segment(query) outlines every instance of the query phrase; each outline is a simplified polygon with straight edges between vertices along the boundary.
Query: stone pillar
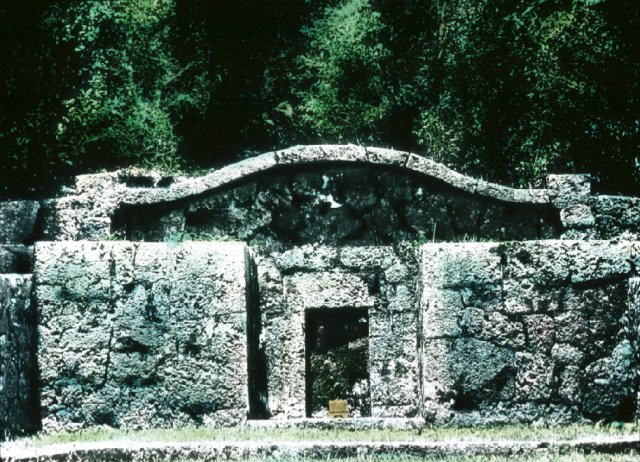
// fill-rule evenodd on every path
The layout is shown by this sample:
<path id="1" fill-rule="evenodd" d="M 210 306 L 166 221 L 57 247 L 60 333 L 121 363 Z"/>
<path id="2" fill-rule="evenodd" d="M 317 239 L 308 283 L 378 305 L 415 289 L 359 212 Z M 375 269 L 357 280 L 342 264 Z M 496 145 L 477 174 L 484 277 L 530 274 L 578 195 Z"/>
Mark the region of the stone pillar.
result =
<path id="1" fill-rule="evenodd" d="M 595 237 L 595 227 L 596 221 L 590 194 L 591 194 L 591 179 L 590 175 L 584 174 L 579 175 L 549 175 L 547 180 L 550 197 L 552 204 L 560 210 L 560 216 L 563 229 L 562 239 L 587 239 Z"/>

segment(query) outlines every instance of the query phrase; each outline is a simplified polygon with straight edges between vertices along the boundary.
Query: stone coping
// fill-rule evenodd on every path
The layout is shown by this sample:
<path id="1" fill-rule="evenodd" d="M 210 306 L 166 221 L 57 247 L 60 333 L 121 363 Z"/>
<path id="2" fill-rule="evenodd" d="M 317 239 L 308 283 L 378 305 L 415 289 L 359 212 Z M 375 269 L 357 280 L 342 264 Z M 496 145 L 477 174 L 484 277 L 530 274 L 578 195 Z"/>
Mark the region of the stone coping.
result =
<path id="1" fill-rule="evenodd" d="M 301 145 L 282 150 L 265 153 L 212 171 L 200 177 L 177 177 L 165 186 L 160 186 L 163 179 L 156 173 L 150 172 L 148 177 L 157 177 L 146 187 L 134 187 L 122 185 L 118 195 L 120 204 L 137 205 L 170 202 L 205 193 L 227 185 L 252 175 L 269 171 L 278 167 L 295 166 L 305 166 L 317 164 L 343 164 L 386 166 L 433 178 L 466 192 L 510 203 L 547 204 L 551 201 L 549 189 L 515 189 L 466 176 L 423 156 L 391 149 L 350 145 Z M 77 182 L 78 192 L 87 192 L 93 188 L 94 180 L 98 175 L 79 175 Z"/>
<path id="2" fill-rule="evenodd" d="M 36 448 L 26 448 L 11 442 L 1 449 L 3 460 L 7 462 L 92 461 L 135 460 L 213 460 L 218 458 L 228 460 L 242 460 L 253 457 L 258 458 L 272 457 L 279 459 L 288 457 L 321 459 L 338 458 L 358 458 L 383 455 L 406 456 L 435 456 L 456 455 L 465 456 L 488 455 L 508 455 L 521 456 L 528 453 L 542 454 L 556 452 L 577 451 L 610 453 L 628 451 L 637 451 L 640 443 L 640 436 L 636 435 L 606 436 L 565 440 L 543 439 L 535 441 L 471 439 L 461 440 L 389 442 L 377 441 L 344 442 L 324 441 L 259 442 L 255 441 L 225 442 L 188 442 L 182 443 L 119 441 L 91 443 L 86 442 L 53 445 Z"/>

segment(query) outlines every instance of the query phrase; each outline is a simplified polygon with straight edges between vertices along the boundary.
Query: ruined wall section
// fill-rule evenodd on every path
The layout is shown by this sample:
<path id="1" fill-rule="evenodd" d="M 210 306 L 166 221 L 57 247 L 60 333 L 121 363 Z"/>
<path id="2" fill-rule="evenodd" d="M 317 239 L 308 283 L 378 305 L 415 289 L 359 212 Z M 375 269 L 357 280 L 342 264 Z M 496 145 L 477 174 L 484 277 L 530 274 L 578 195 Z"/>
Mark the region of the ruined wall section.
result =
<path id="1" fill-rule="evenodd" d="M 269 416 L 276 419 L 306 416 L 305 349 L 305 315 L 316 310 L 333 310 L 336 314 L 341 310 L 368 309 L 369 329 L 368 344 L 369 376 L 368 390 L 363 390 L 364 385 L 350 397 L 345 396 L 333 398 L 348 398 L 354 411 L 353 396 L 367 394 L 369 414 L 375 417 L 410 417 L 418 414 L 417 316 L 414 288 L 415 268 L 410 249 L 401 250 L 388 247 L 348 247 L 338 248 L 310 245 L 270 255 L 256 254 L 262 324 L 261 345 L 266 361 L 266 384 Z M 326 416 L 326 410 L 315 415 Z"/>
<path id="2" fill-rule="evenodd" d="M 181 211 L 187 203 L 195 202 L 204 196 L 252 179 L 265 177 L 269 181 L 273 180 L 272 173 L 279 171 L 295 172 L 306 169 L 313 169 L 317 172 L 327 167 L 363 167 L 385 171 L 400 171 L 405 176 L 422 178 L 464 194 L 487 201 L 523 206 L 544 206 L 549 204 L 548 190 L 524 189 L 513 189 L 462 175 L 434 161 L 414 154 L 386 149 L 346 145 L 320 145 L 316 146 L 298 146 L 253 157 L 211 172 L 201 177 L 164 177 L 156 173 L 130 170 L 77 177 L 75 188 L 66 191 L 64 196 L 44 202 L 44 238 L 55 240 L 102 239 L 127 222 L 127 210 L 134 214 L 155 208 L 159 226 L 170 232 L 181 229 Z M 277 207 L 278 197 L 266 197 L 266 201 L 274 201 L 271 207 Z M 326 204 L 333 205 L 333 200 L 325 200 Z M 243 222 L 241 226 L 252 226 L 247 222 Z M 235 229 L 234 234 L 243 232 Z"/>
<path id="3" fill-rule="evenodd" d="M 541 241 L 500 244 L 488 243 L 425 245 L 420 249 L 422 330 L 422 399 L 425 417 L 437 423 L 572 422 L 583 420 L 631 420 L 638 407 L 637 317 L 633 303 L 629 303 L 629 277 L 634 276 L 640 255 L 638 243 L 601 241 L 584 242 L 568 241 Z"/>
<path id="4" fill-rule="evenodd" d="M 275 250 L 282 250 L 293 246 L 316 243 L 342 246 L 365 245 L 391 245 L 395 243 L 422 240 L 450 241 L 478 238 L 499 240 L 552 238 L 559 236 L 559 218 L 551 206 L 512 204 L 482 198 L 423 177 L 407 176 L 403 171 L 347 166 L 279 171 L 266 174 L 179 204 L 129 208 L 117 216 L 115 229 L 133 240 L 159 241 L 177 239 L 183 235 L 214 239 L 231 238 Z"/>
<path id="5" fill-rule="evenodd" d="M 247 380 L 245 246 L 239 243 L 187 243 L 173 246 L 159 243 L 104 242 L 40 242 L 36 247 L 35 292 L 39 314 L 39 340 L 38 349 L 43 428 L 47 430 L 105 424 L 122 428 L 167 427 L 202 424 L 235 424 L 245 419 L 248 411 Z"/>
<path id="6" fill-rule="evenodd" d="M 31 275 L 3 274 L 0 278 L 0 440 L 33 432 L 38 426 L 38 416 L 36 346 L 36 316 L 35 309 L 31 302 Z"/>
<path id="7" fill-rule="evenodd" d="M 426 236 L 430 238 L 435 226 L 436 240 L 442 241 L 478 238 L 498 240 L 555 238 L 574 239 L 607 239 L 622 235 L 632 239 L 640 236 L 640 215 L 628 211 L 639 207 L 639 198 L 592 195 L 590 175 L 549 175 L 546 189 L 513 189 L 460 174 L 426 157 L 389 149 L 348 145 L 312 145 L 294 147 L 249 158 L 197 177 L 164 176 L 156 172 L 128 169 L 114 172 L 77 176 L 74 188 L 64 188 L 60 197 L 43 201 L 39 236 L 46 240 L 98 240 L 117 232 L 126 234 L 130 239 L 159 240 L 173 239 L 184 233 L 207 233 L 215 237 L 233 236 L 239 239 L 262 241 L 290 239 L 298 244 L 306 243 L 304 229 L 312 234 L 314 223 L 350 222 L 336 241 L 316 241 L 328 244 L 353 245 L 353 234 L 362 234 L 362 228 L 375 227 L 383 245 L 390 229 L 402 230 L 400 234 L 389 239 Z M 281 210 L 287 207 L 301 206 L 312 213 L 312 224 Z M 336 171 L 344 173 L 353 191 L 345 191 Z M 254 182 L 273 194 L 257 194 Z M 318 216 L 319 210 L 329 209 L 328 217 Z M 372 178 L 371 172 L 385 173 L 380 179 Z M 371 213 L 376 207 L 387 213 Z M 314 178 L 304 174 L 312 171 L 317 174 Z M 292 232 L 283 225 L 293 225 Z M 396 191 L 393 197 L 384 196 Z M 386 224 L 384 216 L 391 217 Z"/>

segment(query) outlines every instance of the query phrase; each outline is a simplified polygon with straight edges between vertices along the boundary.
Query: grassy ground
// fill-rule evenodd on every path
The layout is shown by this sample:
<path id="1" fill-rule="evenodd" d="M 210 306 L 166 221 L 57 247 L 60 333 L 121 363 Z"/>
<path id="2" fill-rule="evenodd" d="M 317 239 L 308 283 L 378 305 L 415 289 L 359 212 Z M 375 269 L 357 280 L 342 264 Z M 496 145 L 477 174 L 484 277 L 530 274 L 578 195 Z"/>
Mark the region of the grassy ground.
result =
<path id="1" fill-rule="evenodd" d="M 437 427 L 418 430 L 371 429 L 363 430 L 284 428 L 252 428 L 248 427 L 160 429 L 148 430 L 122 430 L 105 427 L 86 429 L 73 432 L 59 432 L 43 434 L 19 440 L 20 446 L 35 447 L 65 443 L 121 441 L 162 442 L 221 441 L 229 442 L 248 441 L 270 442 L 301 441 L 365 441 L 388 442 L 442 441 L 449 440 L 461 441 L 484 440 L 518 440 L 522 441 L 553 440 L 553 441 L 613 435 L 627 435 L 640 434 L 640 424 L 619 424 L 608 425 L 573 425 L 541 428 L 513 425 L 478 428 Z"/>

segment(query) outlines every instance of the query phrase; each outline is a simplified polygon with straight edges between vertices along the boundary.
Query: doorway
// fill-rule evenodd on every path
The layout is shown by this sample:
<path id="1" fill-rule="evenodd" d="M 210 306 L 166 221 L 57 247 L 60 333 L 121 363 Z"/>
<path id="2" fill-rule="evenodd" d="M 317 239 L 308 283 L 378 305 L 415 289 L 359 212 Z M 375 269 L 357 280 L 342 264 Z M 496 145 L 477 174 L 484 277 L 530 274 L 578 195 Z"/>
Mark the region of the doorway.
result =
<path id="1" fill-rule="evenodd" d="M 330 400 L 347 400 L 350 417 L 365 417 L 371 415 L 369 360 L 369 314 L 367 308 L 332 308 L 330 309 L 310 309 L 305 312 L 306 412 L 308 417 L 326 417 L 328 413 L 328 404 Z"/>

